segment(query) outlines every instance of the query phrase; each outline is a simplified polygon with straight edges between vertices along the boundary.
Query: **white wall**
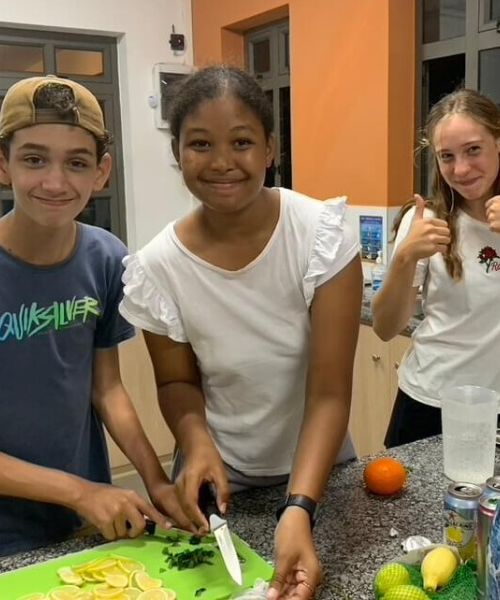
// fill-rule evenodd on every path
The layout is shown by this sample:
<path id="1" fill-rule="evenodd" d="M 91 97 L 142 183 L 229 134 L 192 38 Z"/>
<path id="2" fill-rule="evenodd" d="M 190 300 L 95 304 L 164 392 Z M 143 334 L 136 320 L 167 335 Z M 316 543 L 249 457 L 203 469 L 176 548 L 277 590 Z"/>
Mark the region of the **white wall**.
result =
<path id="1" fill-rule="evenodd" d="M 160 62 L 192 65 L 191 0 L 89 0 L 74 2 L 70 0 L 0 0 L 0 26 L 112 35 L 118 39 L 118 51 L 126 204 L 127 230 L 129 247 L 133 250 L 147 242 L 169 221 L 189 210 L 191 202 L 178 174 L 172 165 L 168 150 L 169 140 L 166 131 L 155 128 L 153 110 L 148 106 L 147 98 L 153 91 L 152 65 Z M 186 37 L 186 52 L 176 57 L 167 42 L 173 25 L 176 33 L 183 33 Z"/>

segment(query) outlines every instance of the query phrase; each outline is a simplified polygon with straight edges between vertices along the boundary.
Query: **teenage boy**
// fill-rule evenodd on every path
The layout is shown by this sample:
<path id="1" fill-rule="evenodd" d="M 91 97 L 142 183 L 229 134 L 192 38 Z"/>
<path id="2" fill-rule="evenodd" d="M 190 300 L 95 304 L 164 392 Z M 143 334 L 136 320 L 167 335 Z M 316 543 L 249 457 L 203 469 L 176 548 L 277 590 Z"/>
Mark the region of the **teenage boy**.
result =
<path id="1" fill-rule="evenodd" d="M 164 527 L 169 525 L 162 513 L 188 529 L 189 523 L 143 429 L 120 378 L 117 344 L 133 336 L 133 331 L 116 310 L 122 295 L 122 259 L 127 252 L 123 244 L 107 231 L 74 221 L 89 201 L 91 194 L 102 189 L 110 175 L 111 158 L 106 149 L 110 140 L 97 99 L 85 88 L 70 80 L 50 76 L 24 79 L 9 88 L 0 111 L 0 183 L 12 187 L 15 208 L 0 220 L 0 556 L 38 547 L 70 536 L 85 522 L 96 526 L 106 539 L 139 535 L 145 527 L 145 515 Z M 154 506 L 132 491 L 110 486 L 110 470 L 103 425 L 140 473 Z"/>

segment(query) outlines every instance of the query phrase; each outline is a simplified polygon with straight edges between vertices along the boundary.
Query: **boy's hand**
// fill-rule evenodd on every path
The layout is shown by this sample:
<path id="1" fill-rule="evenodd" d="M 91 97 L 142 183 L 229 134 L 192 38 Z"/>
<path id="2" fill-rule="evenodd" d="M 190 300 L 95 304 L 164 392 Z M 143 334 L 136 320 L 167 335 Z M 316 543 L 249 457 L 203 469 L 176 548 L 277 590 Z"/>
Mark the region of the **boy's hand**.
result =
<path id="1" fill-rule="evenodd" d="M 416 261 L 420 259 L 427 258 L 438 252 L 445 254 L 451 241 L 449 229 L 446 221 L 441 219 L 424 217 L 425 201 L 420 195 L 415 194 L 416 207 L 410 230 L 404 241 L 400 245 L 397 251 L 406 253 L 411 259 Z"/>
<path id="2" fill-rule="evenodd" d="M 162 528 L 169 529 L 173 524 L 153 506 L 134 491 L 122 489 L 111 485 L 101 484 L 87 481 L 83 481 L 81 485 L 77 499 L 71 507 L 81 516 L 98 529 L 107 540 L 129 537 L 134 538 L 141 534 L 145 528 L 145 516 L 149 518 Z"/>
<path id="3" fill-rule="evenodd" d="M 500 196 L 494 196 L 487 201 L 485 205 L 486 213 L 486 218 L 488 223 L 491 230 L 495 232 L 500 233 Z"/>
<path id="4" fill-rule="evenodd" d="M 183 468 L 175 483 L 178 497 L 184 511 L 190 520 L 196 527 L 199 534 L 209 533 L 209 525 L 199 506 L 199 491 L 202 483 L 207 482 L 214 484 L 217 495 L 216 499 L 218 508 L 223 515 L 226 511 L 230 496 L 229 486 L 223 462 L 217 449 L 212 445 L 204 445 L 186 454 Z"/>
<path id="5" fill-rule="evenodd" d="M 167 515 L 177 527 L 195 533 L 198 531 L 184 511 L 178 498 L 175 485 L 172 483 L 165 481 L 148 488 L 148 492 L 155 507 Z"/>

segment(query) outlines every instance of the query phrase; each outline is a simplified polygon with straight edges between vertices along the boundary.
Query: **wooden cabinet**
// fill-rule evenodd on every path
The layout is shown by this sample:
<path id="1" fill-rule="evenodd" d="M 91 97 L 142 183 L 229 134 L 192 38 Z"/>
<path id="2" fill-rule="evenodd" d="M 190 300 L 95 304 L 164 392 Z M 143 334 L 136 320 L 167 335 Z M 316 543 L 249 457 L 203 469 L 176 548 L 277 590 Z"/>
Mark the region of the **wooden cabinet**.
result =
<path id="1" fill-rule="evenodd" d="M 402 356 L 411 343 L 410 337 L 400 335 L 389 342 L 381 341 L 373 331 L 371 326 L 361 324 L 354 369 L 352 402 L 349 427 L 358 455 L 362 456 L 378 452 L 384 449 L 384 439 L 398 385 L 397 370 Z"/>
<path id="2" fill-rule="evenodd" d="M 139 332 L 133 339 L 119 345 L 120 367 L 123 382 L 136 408 L 139 417 L 147 435 L 162 463 L 169 464 L 174 446 L 173 437 L 164 420 L 158 405 L 155 381 L 152 366 L 142 333 Z M 108 446 L 114 475 L 133 469 L 130 465 L 128 459 L 108 436 Z"/>

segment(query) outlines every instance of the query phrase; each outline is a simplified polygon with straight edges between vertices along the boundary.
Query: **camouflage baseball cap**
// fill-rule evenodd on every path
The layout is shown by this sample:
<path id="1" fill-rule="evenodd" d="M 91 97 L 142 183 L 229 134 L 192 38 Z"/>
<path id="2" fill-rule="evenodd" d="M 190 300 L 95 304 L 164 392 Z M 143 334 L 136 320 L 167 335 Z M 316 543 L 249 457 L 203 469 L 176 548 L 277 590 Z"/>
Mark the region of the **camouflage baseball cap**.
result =
<path id="1" fill-rule="evenodd" d="M 95 96 L 86 88 L 80 84 L 68 79 L 59 78 L 53 75 L 22 79 L 10 87 L 5 96 L 0 111 L 0 138 L 7 136 L 17 130 L 39 124 L 48 124 L 57 123 L 74 124 L 87 130 L 98 138 L 105 138 L 109 135 L 105 128 L 102 110 Z M 56 102 L 49 102 L 47 107 L 44 107 L 43 92 L 49 86 L 55 86 L 60 94 Z"/>

